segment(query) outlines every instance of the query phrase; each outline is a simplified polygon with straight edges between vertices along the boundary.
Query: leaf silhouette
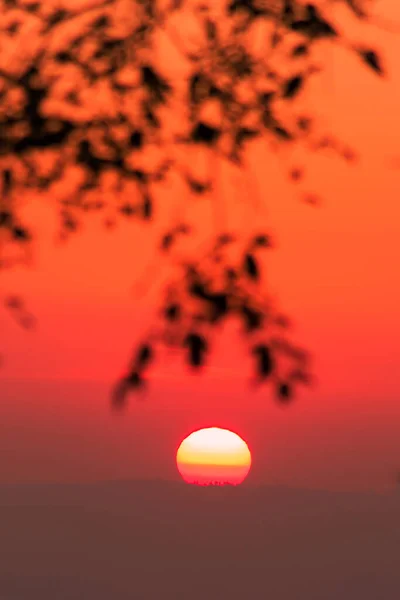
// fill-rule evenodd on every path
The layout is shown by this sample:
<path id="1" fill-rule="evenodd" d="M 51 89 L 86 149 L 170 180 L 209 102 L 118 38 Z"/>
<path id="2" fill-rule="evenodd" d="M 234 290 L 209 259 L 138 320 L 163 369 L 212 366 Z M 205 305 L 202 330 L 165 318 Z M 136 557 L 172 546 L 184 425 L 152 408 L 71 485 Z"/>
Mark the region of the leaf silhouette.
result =
<path id="1" fill-rule="evenodd" d="M 300 181 L 303 177 L 304 173 L 302 169 L 298 168 L 294 168 L 290 171 L 289 175 L 290 179 L 295 182 L 296 182 Z"/>
<path id="2" fill-rule="evenodd" d="M 190 284 L 189 289 L 189 293 L 194 297 L 196 297 L 203 300 L 209 300 L 210 298 L 210 293 L 206 286 L 201 280 L 197 279 L 196 279 Z"/>
<path id="3" fill-rule="evenodd" d="M 218 236 L 216 245 L 217 247 L 224 246 L 234 243 L 236 239 L 236 237 L 230 233 L 224 233 Z"/>
<path id="4" fill-rule="evenodd" d="M 228 283 L 232 283 L 236 281 L 238 279 L 238 275 L 237 271 L 233 268 L 231 267 L 227 267 L 225 270 L 225 276 Z"/>
<path id="5" fill-rule="evenodd" d="M 349 7 L 356 16 L 360 19 L 364 19 L 367 15 L 367 14 L 363 9 L 362 4 L 358 1 L 360 0 L 346 0 L 346 2 Z"/>
<path id="6" fill-rule="evenodd" d="M 261 329 L 264 319 L 263 314 L 259 311 L 251 307 L 246 304 L 240 307 L 240 314 L 241 314 L 245 329 L 249 333 Z"/>
<path id="7" fill-rule="evenodd" d="M 151 65 L 143 65 L 142 68 L 142 82 L 143 86 L 147 87 L 151 94 L 154 100 L 158 102 L 165 102 L 167 94 L 171 93 L 171 88 L 169 84 L 163 78 L 158 75 Z"/>
<path id="8" fill-rule="evenodd" d="M 283 140 L 288 141 L 292 140 L 293 138 L 292 134 L 285 128 L 281 125 L 274 125 L 273 128 L 274 133 L 278 136 L 277 137 Z"/>
<path id="9" fill-rule="evenodd" d="M 271 376 L 275 367 L 273 358 L 272 353 L 269 347 L 263 344 L 259 344 L 253 348 L 253 353 L 256 357 L 257 361 L 256 366 L 256 371 L 259 378 L 263 380 Z"/>
<path id="10" fill-rule="evenodd" d="M 229 309 L 228 295 L 224 293 L 217 293 L 209 296 L 208 300 L 210 305 L 210 320 L 213 324 L 219 321 L 224 317 L 225 317 Z"/>
<path id="11" fill-rule="evenodd" d="M 162 238 L 160 246 L 161 250 L 165 252 L 169 250 L 173 244 L 175 240 L 175 236 L 173 232 L 167 232 Z"/>
<path id="12" fill-rule="evenodd" d="M 144 196 L 143 203 L 143 217 L 146 221 L 147 220 L 151 219 L 153 215 L 153 205 L 151 197 L 147 194 Z"/>
<path id="13" fill-rule="evenodd" d="M 371 68 L 374 72 L 383 77 L 384 73 L 380 57 L 376 51 L 370 49 L 366 50 L 367 49 L 362 49 L 358 51 L 360 55 L 365 64 Z"/>
<path id="14" fill-rule="evenodd" d="M 200 195 L 210 191 L 212 185 L 208 182 L 202 182 L 195 179 L 187 175 L 186 180 L 186 181 L 192 192 Z"/>
<path id="15" fill-rule="evenodd" d="M 202 143 L 211 146 L 215 144 L 221 135 L 221 131 L 217 128 L 213 127 L 202 122 L 199 122 L 194 128 L 191 135 L 191 138 L 194 143 Z"/>
<path id="16" fill-rule="evenodd" d="M 206 34 L 209 41 L 214 42 L 217 40 L 217 26 L 215 22 L 210 19 L 206 19 L 205 24 L 206 30 Z"/>
<path id="17" fill-rule="evenodd" d="M 259 280 L 259 270 L 257 262 L 253 254 L 249 253 L 245 255 L 244 264 L 244 268 L 245 272 L 249 277 L 251 279 L 255 281 Z"/>
<path id="18" fill-rule="evenodd" d="M 210 93 L 211 84 L 207 76 L 200 72 L 195 72 L 191 77 L 189 83 L 189 94 L 190 102 L 196 105 L 202 102 L 208 98 Z"/>
<path id="19" fill-rule="evenodd" d="M 140 346 L 136 354 L 134 361 L 135 368 L 135 372 L 139 372 L 149 365 L 149 363 L 153 360 L 154 356 L 154 352 L 152 347 L 148 344 L 144 344 Z"/>
<path id="20" fill-rule="evenodd" d="M 143 147 L 144 139 L 143 133 L 140 129 L 136 129 L 130 134 L 129 145 L 130 147 L 137 150 L 141 149 Z"/>
<path id="21" fill-rule="evenodd" d="M 190 333 L 186 336 L 184 344 L 188 348 L 188 353 L 187 357 L 188 359 L 189 365 L 196 369 L 201 368 L 204 364 L 206 355 L 208 348 L 207 342 L 203 336 L 197 333 Z"/>
<path id="22" fill-rule="evenodd" d="M 167 305 L 164 312 L 165 320 L 173 322 L 178 321 L 181 315 L 181 309 L 180 305 L 176 303 L 174 303 Z"/>
<path id="23" fill-rule="evenodd" d="M 307 36 L 312 39 L 327 38 L 337 37 L 338 36 L 337 32 L 331 24 L 322 17 L 318 9 L 313 4 L 306 4 L 306 15 L 304 19 L 291 22 L 291 29 L 302 34 Z"/>
<path id="24" fill-rule="evenodd" d="M 19 241 L 20 242 L 26 242 L 30 240 L 30 234 L 27 229 L 24 228 L 19 226 L 15 226 L 12 230 L 12 234 L 15 240 Z"/>
<path id="25" fill-rule="evenodd" d="M 13 180 L 12 173 L 10 169 L 4 169 L 3 172 L 3 188 L 2 193 L 4 197 L 8 197 L 10 193 L 12 188 Z"/>
<path id="26" fill-rule="evenodd" d="M 241 148 L 244 142 L 253 139 L 259 135 L 259 130 L 257 129 L 252 128 L 242 127 L 237 132 L 235 136 L 235 145 L 239 148 Z"/>
<path id="27" fill-rule="evenodd" d="M 134 206 L 130 203 L 125 203 L 120 209 L 121 214 L 122 214 L 127 217 L 132 217 L 136 212 L 135 206 Z"/>
<path id="28" fill-rule="evenodd" d="M 24 309 L 24 303 L 21 297 L 13 295 L 7 297 L 4 302 L 5 306 L 11 310 L 13 310 L 20 311 Z"/>
<path id="29" fill-rule="evenodd" d="M 134 371 L 127 376 L 121 379 L 114 388 L 112 392 L 112 407 L 116 410 L 120 410 L 124 408 L 126 404 L 128 395 L 131 392 L 136 391 L 144 386 L 144 381 L 141 376 L 138 372 Z"/>
<path id="30" fill-rule="evenodd" d="M 292 51 L 292 56 L 295 57 L 300 57 L 304 56 L 308 54 L 309 48 L 307 44 L 300 44 L 296 46 L 295 47 Z"/>
<path id="31" fill-rule="evenodd" d="M 277 399 L 280 403 L 284 404 L 289 403 L 293 400 L 293 392 L 292 388 L 288 383 L 282 382 L 278 384 L 276 391 Z"/>
<path id="32" fill-rule="evenodd" d="M 283 97 L 289 99 L 294 98 L 300 91 L 304 83 L 304 79 L 302 75 L 296 75 L 285 82 L 283 89 Z"/>
<path id="33" fill-rule="evenodd" d="M 0 227 L 8 227 L 12 224 L 13 218 L 13 216 L 11 212 L 5 211 L 0 211 Z"/>
<path id="34" fill-rule="evenodd" d="M 253 238 L 252 245 L 255 247 L 259 247 L 270 248 L 272 244 L 270 238 L 271 237 L 266 234 L 259 234 Z"/>

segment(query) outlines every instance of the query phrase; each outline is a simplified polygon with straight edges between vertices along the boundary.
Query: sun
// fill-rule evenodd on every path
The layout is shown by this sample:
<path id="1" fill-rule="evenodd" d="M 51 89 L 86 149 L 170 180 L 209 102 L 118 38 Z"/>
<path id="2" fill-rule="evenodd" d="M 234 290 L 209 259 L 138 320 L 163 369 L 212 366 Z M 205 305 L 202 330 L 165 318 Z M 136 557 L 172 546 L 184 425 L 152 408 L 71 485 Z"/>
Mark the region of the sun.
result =
<path id="1" fill-rule="evenodd" d="M 216 427 L 211 427 L 198 430 L 192 433 L 181 442 L 176 455 L 177 467 L 184 481 L 188 483 L 202 485 L 237 485 L 243 482 L 249 472 L 251 465 L 251 453 L 245 441 L 234 432 Z"/>

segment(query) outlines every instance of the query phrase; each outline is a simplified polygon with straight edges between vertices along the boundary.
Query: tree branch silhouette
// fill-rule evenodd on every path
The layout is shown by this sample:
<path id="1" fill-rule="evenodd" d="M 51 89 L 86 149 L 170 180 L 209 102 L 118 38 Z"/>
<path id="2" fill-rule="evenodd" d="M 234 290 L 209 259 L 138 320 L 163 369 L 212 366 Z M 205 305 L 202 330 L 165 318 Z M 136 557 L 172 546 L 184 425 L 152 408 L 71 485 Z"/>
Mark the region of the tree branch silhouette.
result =
<path id="1" fill-rule="evenodd" d="M 144 227 L 158 219 L 157 203 L 168 180 L 177 176 L 185 187 L 185 218 L 178 217 L 164 233 L 155 251 L 163 253 L 176 269 L 160 300 L 160 319 L 140 346 L 112 398 L 115 408 L 125 406 L 129 391 L 141 388 L 157 355 L 157 345 L 178 346 L 192 369 L 200 372 L 208 360 L 213 336 L 226 321 L 234 319 L 242 325 L 246 347 L 252 356 L 257 382 L 270 382 L 277 399 L 284 404 L 292 400 L 298 385 L 310 383 L 309 355 L 288 340 L 289 323 L 268 293 L 261 255 L 273 246 L 263 219 L 249 230 L 225 231 L 221 198 L 215 193 L 220 165 L 227 163 L 239 170 L 245 170 L 248 148 L 257 140 L 262 140 L 273 150 L 302 147 L 307 154 L 330 149 L 349 162 L 355 160 L 354 151 L 330 132 L 321 131 L 313 112 L 302 110 L 299 102 L 310 81 L 324 68 L 320 49 L 325 45 L 339 45 L 356 55 L 362 64 L 377 75 L 384 76 L 383 61 L 373 45 L 356 45 L 342 33 L 335 10 L 339 5 L 347 9 L 347 19 L 370 23 L 370 0 L 227 0 L 196 2 L 189 0 L 107 0 L 81 3 L 80 8 L 70 9 L 65 1 L 4 0 L 1 7 L 0 56 L 0 166 L 2 185 L 0 200 L 0 268 L 4 268 L 25 259 L 33 241 L 29 226 L 21 222 L 16 200 L 34 191 L 52 199 L 59 218 L 60 235 L 66 239 L 77 231 L 87 212 L 106 212 L 105 226 L 109 227 L 122 218 L 141 219 Z M 199 235 L 190 217 L 190 201 L 212 200 L 217 217 L 203 243 L 204 251 L 175 251 L 182 239 Z M 287 175 L 294 186 L 301 187 L 306 166 L 290 165 Z M 205 172 L 197 173 L 188 157 L 195 153 L 204 158 Z M 12 245 L 22 250 L 18 258 L 7 259 L 7 249 Z M 244 203 L 251 223 L 257 199 Z M 299 197 L 312 205 L 316 200 L 314 194 L 303 190 Z M 99 200 L 99 190 L 110 190 Z"/>

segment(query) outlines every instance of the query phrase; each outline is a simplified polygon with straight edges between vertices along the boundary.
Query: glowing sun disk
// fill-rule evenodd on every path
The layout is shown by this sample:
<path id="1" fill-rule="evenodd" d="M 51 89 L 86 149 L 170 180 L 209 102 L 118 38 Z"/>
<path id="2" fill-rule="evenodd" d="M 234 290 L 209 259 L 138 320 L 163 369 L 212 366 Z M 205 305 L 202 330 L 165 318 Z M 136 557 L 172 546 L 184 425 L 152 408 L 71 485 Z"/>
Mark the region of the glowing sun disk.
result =
<path id="1" fill-rule="evenodd" d="M 197 483 L 204 484 L 217 483 L 240 484 L 246 477 L 251 467 L 251 455 L 247 445 L 235 432 L 215 427 L 197 430 L 189 435 L 180 445 L 176 457 L 178 469 L 184 480 L 189 483 Z"/>

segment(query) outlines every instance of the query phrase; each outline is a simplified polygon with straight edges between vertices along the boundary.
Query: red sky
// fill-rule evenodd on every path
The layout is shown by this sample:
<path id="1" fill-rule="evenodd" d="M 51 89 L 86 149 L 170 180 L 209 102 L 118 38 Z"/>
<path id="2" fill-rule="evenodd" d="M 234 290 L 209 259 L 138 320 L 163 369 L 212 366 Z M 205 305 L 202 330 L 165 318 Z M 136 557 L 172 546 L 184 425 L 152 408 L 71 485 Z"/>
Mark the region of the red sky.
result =
<path id="1" fill-rule="evenodd" d="M 373 31 L 383 52 L 389 77 L 382 81 L 361 68 L 347 55 L 336 53 L 330 70 L 322 79 L 314 104 L 334 132 L 354 145 L 361 155 L 359 166 L 342 165 L 338 159 L 318 159 L 311 167 L 311 185 L 325 197 L 321 207 L 313 208 L 299 202 L 259 152 L 252 157 L 252 170 L 267 202 L 270 227 L 276 234 L 278 248 L 270 255 L 270 280 L 284 310 L 295 319 L 294 336 L 315 354 L 316 388 L 302 392 L 296 405 L 284 411 L 274 405 L 267 392 L 254 396 L 237 370 L 242 356 L 230 337 L 222 341 L 209 374 L 202 379 L 188 378 L 173 361 L 160 369 L 146 403 L 132 402 L 126 415 L 118 418 L 110 414 L 106 391 L 120 371 L 151 310 L 151 297 L 135 297 L 133 283 L 143 267 L 131 249 L 133 239 L 145 256 L 147 232 L 124 224 L 116 233 L 104 234 L 95 222 L 67 245 L 54 247 L 51 221 L 47 216 L 32 271 L 17 271 L 4 277 L 3 289 L 23 294 L 40 323 L 37 332 L 21 332 L 9 318 L 1 314 L 1 345 L 6 357 L 0 382 L 0 481 L 85 480 L 120 477 L 177 477 L 173 461 L 174 451 L 187 433 L 200 426 L 213 425 L 235 428 L 253 449 L 253 481 L 324 487 L 383 487 L 391 484 L 400 468 L 400 285 L 397 273 L 400 256 L 400 122 L 397 115 L 400 104 L 400 36 Z M 388 7 L 395 18 L 394 2 L 385 2 Z M 35 217 L 44 209 L 34 205 Z"/>

